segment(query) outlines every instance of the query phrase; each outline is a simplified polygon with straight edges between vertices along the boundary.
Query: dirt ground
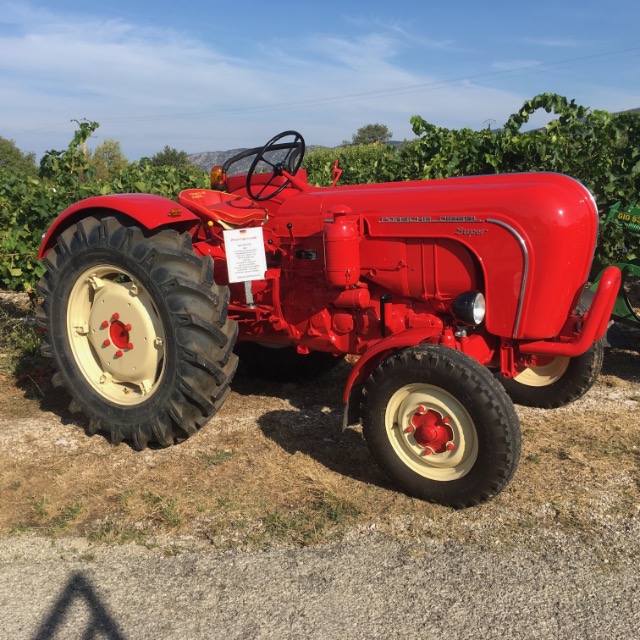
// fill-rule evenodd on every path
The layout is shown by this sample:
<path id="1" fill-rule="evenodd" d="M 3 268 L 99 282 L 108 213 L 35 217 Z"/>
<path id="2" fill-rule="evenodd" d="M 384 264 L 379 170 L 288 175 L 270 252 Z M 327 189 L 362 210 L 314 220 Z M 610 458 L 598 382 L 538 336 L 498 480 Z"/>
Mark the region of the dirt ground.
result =
<path id="1" fill-rule="evenodd" d="M 32 532 L 53 537 L 81 534 L 94 544 L 132 541 L 147 545 L 162 545 L 168 554 L 187 539 L 217 549 L 241 548 L 252 549 L 278 545 L 306 545 L 353 538 L 375 531 L 397 539 L 424 538 L 550 546 L 559 535 L 595 545 L 605 562 L 615 556 L 626 532 L 637 530 L 640 517 L 640 352 L 608 348 L 601 378 L 584 399 L 558 410 L 517 409 L 524 435 L 520 468 L 503 493 L 489 503 L 462 512 L 421 502 L 397 492 L 374 465 L 358 428 L 341 431 L 341 390 L 350 369 L 346 362 L 319 383 L 282 384 L 254 380 L 240 369 L 231 394 L 219 414 L 194 437 L 174 447 L 136 452 L 125 443 L 115 448 L 100 435 L 85 436 L 82 419 L 69 413 L 67 395 L 51 387 L 51 369 L 36 357 L 22 358 L 6 346 L 6 340 L 0 358 L 0 534 L 13 535 Z M 28 326 L 28 315 L 17 300 L 4 297 L 5 313 Z"/>

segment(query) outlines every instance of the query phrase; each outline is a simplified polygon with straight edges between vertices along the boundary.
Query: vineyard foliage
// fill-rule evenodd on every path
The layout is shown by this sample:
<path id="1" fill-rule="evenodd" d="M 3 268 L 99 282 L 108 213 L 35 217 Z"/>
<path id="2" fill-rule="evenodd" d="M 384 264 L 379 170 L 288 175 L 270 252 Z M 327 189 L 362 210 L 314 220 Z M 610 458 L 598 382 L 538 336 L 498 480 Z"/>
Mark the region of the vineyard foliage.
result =
<path id="1" fill-rule="evenodd" d="M 597 259 L 601 263 L 638 258 L 640 254 L 640 236 L 625 235 L 616 218 L 605 215 L 617 201 L 622 210 L 633 206 L 640 193 L 640 113 L 626 113 L 615 115 L 581 106 L 555 94 L 542 94 L 528 101 L 498 130 L 447 129 L 438 127 L 417 116 L 410 118 L 416 139 L 395 146 L 383 144 L 347 145 L 335 149 L 311 148 L 305 160 L 310 182 L 319 185 L 330 185 L 333 163 L 338 159 L 343 171 L 340 184 L 349 184 L 426 179 L 505 172 L 532 171 L 553 171 L 567 174 L 584 183 L 594 194 L 602 215 Z M 181 164 L 177 166 L 155 165 L 147 159 L 131 163 L 107 177 L 100 177 L 86 152 L 86 142 L 98 125 L 94 122 L 81 122 L 66 151 L 48 151 L 42 158 L 38 175 L 0 164 L 0 285 L 10 288 L 31 290 L 44 268 L 34 259 L 41 236 L 59 212 L 77 200 L 94 195 L 129 192 L 147 192 L 174 198 L 181 189 L 207 186 L 207 175 L 197 167 Z M 539 108 L 555 115 L 554 119 L 542 129 L 522 131 L 531 117 Z"/>
<path id="2" fill-rule="evenodd" d="M 174 198 L 181 189 L 208 187 L 208 175 L 195 166 L 153 166 L 148 159 L 130 163 L 116 173 L 101 179 L 96 174 L 96 169 L 85 149 L 86 141 L 99 125 L 95 122 L 81 122 L 67 149 L 63 151 L 49 151 L 41 158 L 39 176 L 34 176 L 18 169 L 0 168 L 0 285 L 11 289 L 31 291 L 44 271 L 44 266 L 35 259 L 42 235 L 59 213 L 74 202 L 91 196 L 115 193 L 146 192 Z"/>

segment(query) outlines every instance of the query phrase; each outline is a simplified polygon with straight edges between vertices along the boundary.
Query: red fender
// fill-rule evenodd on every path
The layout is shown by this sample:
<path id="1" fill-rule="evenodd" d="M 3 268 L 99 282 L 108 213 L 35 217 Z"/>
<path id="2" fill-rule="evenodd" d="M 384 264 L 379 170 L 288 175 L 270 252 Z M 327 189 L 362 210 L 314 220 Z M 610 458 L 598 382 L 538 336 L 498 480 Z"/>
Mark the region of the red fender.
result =
<path id="1" fill-rule="evenodd" d="M 426 334 L 424 329 L 410 329 L 381 340 L 363 354 L 354 366 L 347 380 L 343 394 L 343 401 L 345 405 L 343 417 L 343 429 L 349 425 L 349 403 L 351 392 L 354 386 L 365 381 L 374 369 L 387 355 L 396 350 L 417 345 L 426 339 L 430 334 Z"/>
<path id="2" fill-rule="evenodd" d="M 522 342 L 518 346 L 521 353 L 576 357 L 587 351 L 594 342 L 602 338 L 606 332 L 621 283 L 621 272 L 616 266 L 610 266 L 602 274 L 597 289 L 585 318 L 582 328 L 576 337 L 568 341 L 560 342 L 546 341 Z"/>
<path id="3" fill-rule="evenodd" d="M 200 222 L 199 217 L 175 201 L 157 195 L 141 194 L 115 194 L 92 197 L 78 202 L 70 206 L 59 215 L 44 235 L 38 254 L 38 259 L 42 258 L 55 244 L 57 236 L 73 223 L 91 214 L 96 210 L 125 214 L 134 220 L 143 227 L 150 230 L 163 226 L 187 222 L 193 227 Z"/>

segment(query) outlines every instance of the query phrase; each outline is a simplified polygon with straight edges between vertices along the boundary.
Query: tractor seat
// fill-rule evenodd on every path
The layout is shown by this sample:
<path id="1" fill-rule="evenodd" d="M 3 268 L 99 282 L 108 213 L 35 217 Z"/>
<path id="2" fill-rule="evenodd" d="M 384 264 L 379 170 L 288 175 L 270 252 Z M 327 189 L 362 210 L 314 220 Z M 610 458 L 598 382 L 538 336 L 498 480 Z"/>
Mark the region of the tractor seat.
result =
<path id="1" fill-rule="evenodd" d="M 215 190 L 201 189 L 187 189 L 180 192 L 178 196 L 178 202 L 195 213 L 203 214 L 206 218 L 218 223 L 225 229 L 240 227 L 253 226 L 264 223 L 267 218 L 266 210 L 258 206 L 250 199 Z"/>

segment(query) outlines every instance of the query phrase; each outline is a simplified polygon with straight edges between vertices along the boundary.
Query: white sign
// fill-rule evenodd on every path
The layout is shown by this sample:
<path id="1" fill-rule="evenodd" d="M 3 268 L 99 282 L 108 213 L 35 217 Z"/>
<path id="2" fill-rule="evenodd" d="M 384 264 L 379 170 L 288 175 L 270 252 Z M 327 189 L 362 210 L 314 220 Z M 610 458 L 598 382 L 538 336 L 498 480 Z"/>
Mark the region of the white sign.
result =
<path id="1" fill-rule="evenodd" d="M 228 274 L 230 283 L 244 282 L 254 280 L 261 280 L 265 279 L 266 263 L 266 255 L 263 240 L 263 232 L 261 227 L 252 227 L 254 228 L 225 230 L 224 233 L 225 249 L 227 260 Z"/>

